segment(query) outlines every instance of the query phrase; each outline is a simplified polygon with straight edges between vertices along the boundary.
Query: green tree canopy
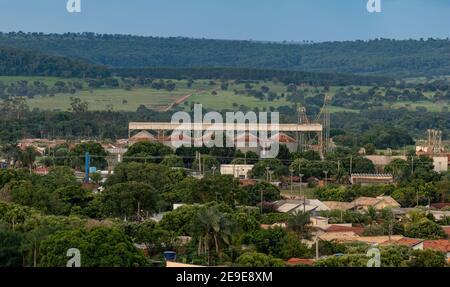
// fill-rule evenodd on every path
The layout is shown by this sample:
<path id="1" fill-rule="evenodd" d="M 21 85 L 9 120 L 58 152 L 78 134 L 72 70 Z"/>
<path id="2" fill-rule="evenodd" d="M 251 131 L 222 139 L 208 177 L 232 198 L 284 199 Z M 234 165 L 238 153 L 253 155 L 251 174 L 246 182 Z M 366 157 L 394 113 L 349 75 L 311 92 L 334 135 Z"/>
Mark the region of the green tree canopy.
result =
<path id="1" fill-rule="evenodd" d="M 252 252 L 248 252 L 243 254 L 236 260 L 235 266 L 240 267 L 254 268 L 263 267 L 284 267 L 284 263 L 281 259 L 277 259 L 269 255 L 264 254 L 262 253 Z"/>
<path id="2" fill-rule="evenodd" d="M 161 143 L 139 142 L 132 145 L 124 155 L 125 161 L 128 162 L 132 161 L 141 162 L 151 162 L 160 163 L 166 155 L 174 154 L 171 148 Z"/>
<path id="3" fill-rule="evenodd" d="M 134 218 L 138 220 L 150 216 L 158 210 L 158 200 L 159 192 L 151 185 L 140 182 L 134 182 L 130 181 L 130 182 L 121 183 L 110 186 L 101 194 L 101 202 L 104 216 L 110 216 Z"/>
<path id="4" fill-rule="evenodd" d="M 66 255 L 68 250 L 72 248 L 79 249 L 81 254 L 81 267 L 144 267 L 149 266 L 148 260 L 144 257 L 143 253 L 135 248 L 131 240 L 120 229 L 101 227 L 89 231 L 82 229 L 78 229 L 70 231 L 64 231 L 52 235 L 42 242 L 40 250 L 42 256 L 39 262 L 39 266 L 46 267 L 65 267 L 69 259 Z"/>

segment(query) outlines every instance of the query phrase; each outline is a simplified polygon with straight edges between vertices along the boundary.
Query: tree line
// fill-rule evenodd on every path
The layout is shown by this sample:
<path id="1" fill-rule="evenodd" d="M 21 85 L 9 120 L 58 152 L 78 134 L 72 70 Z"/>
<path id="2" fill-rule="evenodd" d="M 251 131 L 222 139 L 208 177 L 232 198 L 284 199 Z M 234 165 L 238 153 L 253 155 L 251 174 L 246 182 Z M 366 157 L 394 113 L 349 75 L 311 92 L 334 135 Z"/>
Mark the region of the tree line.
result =
<path id="1" fill-rule="evenodd" d="M 12 32 L 0 34 L 0 46 L 7 46 L 25 49 L 34 49 L 42 52 L 86 60 L 96 64 L 117 67 L 168 67 L 185 68 L 200 67 L 269 68 L 352 74 L 388 75 L 396 78 L 409 77 L 445 75 L 450 74 L 450 53 L 450 41 L 445 39 L 396 40 L 386 39 L 363 41 L 328 42 L 309 44 L 264 43 L 252 41 L 213 40 L 176 37 L 167 38 L 157 37 L 146 37 L 127 35 L 112 35 L 89 33 L 76 33 L 54 34 Z"/>
<path id="2" fill-rule="evenodd" d="M 15 48 L 0 47 L 0 76 L 46 76 L 88 78 L 104 77 L 109 75 L 109 71 L 104 67 L 98 65 L 94 65 L 78 60 L 70 59 L 66 57 L 58 56 L 51 56 L 37 52 L 24 50 L 20 50 Z"/>

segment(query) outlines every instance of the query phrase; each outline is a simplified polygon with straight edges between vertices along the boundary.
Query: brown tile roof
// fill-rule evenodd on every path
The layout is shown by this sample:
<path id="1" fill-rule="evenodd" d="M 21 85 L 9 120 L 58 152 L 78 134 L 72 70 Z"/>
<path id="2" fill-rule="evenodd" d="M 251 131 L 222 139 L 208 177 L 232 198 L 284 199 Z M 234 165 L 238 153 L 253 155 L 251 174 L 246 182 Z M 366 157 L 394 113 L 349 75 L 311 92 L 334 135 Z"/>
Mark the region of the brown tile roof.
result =
<path id="1" fill-rule="evenodd" d="M 347 202 L 328 201 L 323 201 L 323 205 L 324 204 L 331 210 L 348 210 L 353 208 L 355 204 Z"/>
<path id="2" fill-rule="evenodd" d="M 387 245 L 394 244 L 406 246 L 411 247 L 415 246 L 420 243 L 424 241 L 424 240 L 412 238 L 402 238 L 398 240 L 392 240 L 383 242 L 382 245 Z"/>
<path id="3" fill-rule="evenodd" d="M 355 199 L 352 203 L 357 206 L 373 206 L 380 202 L 381 200 L 382 199 L 367 197 L 360 197 L 356 199 Z"/>
<path id="4" fill-rule="evenodd" d="M 352 241 L 366 242 L 364 243 L 373 244 L 382 244 L 387 241 L 389 240 L 389 236 L 366 236 L 362 237 L 357 237 Z M 391 240 L 396 241 L 397 241 L 403 238 L 403 236 L 399 235 L 393 235 L 392 237 L 391 235 Z"/>
<path id="5" fill-rule="evenodd" d="M 324 231 L 327 233 L 335 232 L 333 233 L 340 232 L 353 232 L 358 235 L 362 235 L 364 228 L 362 227 L 352 227 L 337 225 L 331 225 Z"/>
<path id="6" fill-rule="evenodd" d="M 445 253 L 450 252 L 450 240 L 425 240 L 424 243 L 424 247 L 423 245 L 424 250 L 430 249 L 434 250 L 438 250 L 443 252 Z"/>
<path id="7" fill-rule="evenodd" d="M 399 240 L 396 243 L 400 245 L 403 245 L 411 247 L 416 245 L 422 242 L 423 242 L 423 240 L 414 238 L 403 238 Z"/>
<path id="8" fill-rule="evenodd" d="M 291 137 L 284 133 L 279 133 L 271 137 L 271 140 L 273 140 L 277 141 L 281 143 L 295 143 L 296 141 L 295 139 Z"/>
<path id="9" fill-rule="evenodd" d="M 390 196 L 380 196 L 376 198 L 382 200 L 383 200 L 383 201 L 392 206 L 399 206 L 400 208 L 400 204 L 394 199 Z"/>
<path id="10" fill-rule="evenodd" d="M 129 139 L 131 140 L 129 141 L 135 141 L 133 142 L 140 141 L 154 141 L 157 139 L 152 134 L 147 131 L 141 131 L 135 135 Z"/>
<path id="11" fill-rule="evenodd" d="M 347 242 L 357 241 L 356 239 L 360 237 L 361 236 L 356 235 L 353 231 L 349 232 L 336 232 L 324 233 L 319 236 L 320 240 L 328 241 Z"/>

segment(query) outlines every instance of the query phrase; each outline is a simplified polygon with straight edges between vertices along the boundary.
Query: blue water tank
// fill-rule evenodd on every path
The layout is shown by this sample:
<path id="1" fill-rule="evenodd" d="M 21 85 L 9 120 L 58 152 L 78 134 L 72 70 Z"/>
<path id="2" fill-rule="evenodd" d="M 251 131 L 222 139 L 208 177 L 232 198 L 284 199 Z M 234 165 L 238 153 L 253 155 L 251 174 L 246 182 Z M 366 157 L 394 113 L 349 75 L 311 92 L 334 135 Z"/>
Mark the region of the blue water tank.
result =
<path id="1" fill-rule="evenodd" d="M 176 252 L 172 251 L 168 251 L 164 252 L 164 257 L 166 261 L 175 261 L 176 259 Z"/>

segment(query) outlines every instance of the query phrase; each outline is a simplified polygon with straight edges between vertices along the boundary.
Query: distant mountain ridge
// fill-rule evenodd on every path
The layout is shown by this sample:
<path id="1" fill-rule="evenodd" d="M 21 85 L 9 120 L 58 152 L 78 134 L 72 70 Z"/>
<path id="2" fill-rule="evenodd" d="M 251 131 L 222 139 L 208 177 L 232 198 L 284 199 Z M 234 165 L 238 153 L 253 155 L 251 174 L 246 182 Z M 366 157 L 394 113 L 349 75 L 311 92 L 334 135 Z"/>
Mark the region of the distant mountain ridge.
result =
<path id="1" fill-rule="evenodd" d="M 408 77 L 450 75 L 450 39 L 409 40 L 394 40 L 382 39 L 367 41 L 330 42 L 311 44 L 290 44 L 247 41 L 195 39 L 176 37 L 169 38 L 122 35 L 105 35 L 90 33 L 45 34 L 41 33 L 20 33 L 0 33 L 0 46 L 5 46 L 36 50 L 46 53 L 86 60 L 92 63 L 118 68 L 151 68 L 160 67 L 183 68 L 244 68 L 283 69 L 346 74 L 355 74 L 399 77 Z"/>

